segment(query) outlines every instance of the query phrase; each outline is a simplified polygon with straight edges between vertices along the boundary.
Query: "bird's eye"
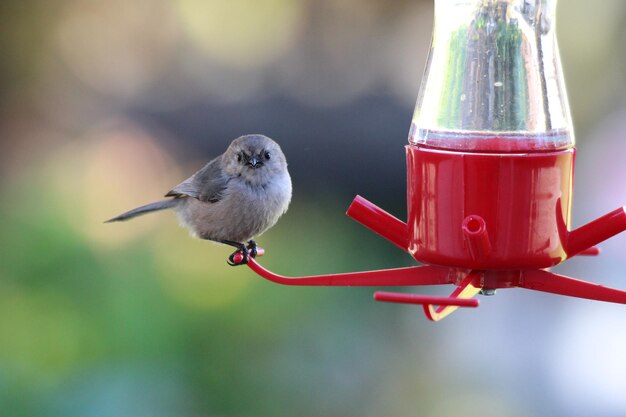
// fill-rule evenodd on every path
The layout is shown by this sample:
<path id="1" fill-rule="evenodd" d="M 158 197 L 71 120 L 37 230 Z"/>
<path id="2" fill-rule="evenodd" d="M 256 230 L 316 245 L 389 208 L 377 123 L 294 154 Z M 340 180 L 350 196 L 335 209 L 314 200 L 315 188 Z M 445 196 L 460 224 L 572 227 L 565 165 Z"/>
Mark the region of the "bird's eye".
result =
<path id="1" fill-rule="evenodd" d="M 242 155 L 243 154 L 239 153 L 237 155 L 237 161 L 240 162 L 242 161 Z"/>
<path id="2" fill-rule="evenodd" d="M 269 152 L 265 152 L 264 154 L 264 158 L 267 160 L 269 160 L 271 156 Z"/>

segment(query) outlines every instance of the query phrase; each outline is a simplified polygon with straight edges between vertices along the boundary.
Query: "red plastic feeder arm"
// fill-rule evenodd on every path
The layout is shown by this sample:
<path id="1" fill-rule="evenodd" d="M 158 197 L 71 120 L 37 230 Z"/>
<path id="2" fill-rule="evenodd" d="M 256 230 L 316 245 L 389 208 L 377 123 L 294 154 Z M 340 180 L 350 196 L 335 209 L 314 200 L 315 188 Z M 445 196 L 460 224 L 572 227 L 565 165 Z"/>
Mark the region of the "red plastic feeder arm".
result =
<path id="1" fill-rule="evenodd" d="M 374 298 L 376 301 L 396 303 L 413 304 L 423 305 L 428 304 L 442 306 L 474 307 L 479 307 L 479 300 L 475 299 L 460 299 L 449 297 L 434 296 L 413 294 L 408 294 L 388 292 L 379 291 L 374 293 Z"/>
<path id="2" fill-rule="evenodd" d="M 418 266 L 393 269 L 333 274 L 297 277 L 288 277 L 276 274 L 261 266 L 254 258 L 250 258 L 247 264 L 249 268 L 262 277 L 272 282 L 284 285 L 297 286 L 399 286 L 432 285 L 450 284 L 455 283 L 458 273 L 450 268 L 434 266 Z"/>
<path id="3" fill-rule="evenodd" d="M 449 297 L 383 292 L 375 292 L 374 299 L 379 301 L 408 304 L 421 304 L 427 317 L 434 321 L 440 320 L 460 307 L 478 307 L 479 302 L 473 297 L 484 289 L 508 288 L 515 287 L 569 296 L 616 303 L 626 304 L 626 292 L 536 269 L 478 270 L 473 271 L 461 267 L 429 265 L 370 271 L 296 277 L 288 277 L 277 274 L 261 266 L 254 258 L 249 258 L 248 267 L 257 274 L 274 283 L 293 286 L 411 286 L 451 284 L 458 286 Z M 410 248 L 409 239 L 403 237 L 403 232 L 409 234 L 407 225 L 362 197 L 357 196 L 346 213 L 370 229 L 380 234 L 399 247 Z M 572 238 L 578 247 L 596 243 L 621 231 L 626 227 L 626 211 L 618 209 L 572 232 L 567 232 L 565 236 Z M 459 227 L 471 259 L 475 262 L 490 256 L 492 250 L 486 222 L 481 216 L 474 215 L 465 217 Z M 579 255 L 598 255 L 598 247 L 592 246 L 579 252 Z M 236 264 L 244 260 L 240 253 L 233 258 Z M 258 256 L 262 256 L 265 251 L 258 247 Z"/>
<path id="4" fill-rule="evenodd" d="M 522 2 L 510 0 L 496 1 L 469 0 L 461 2 L 441 2 L 437 8 L 431 47 L 406 146 L 407 188 L 407 219 L 402 221 L 357 195 L 347 212 L 349 216 L 403 250 L 424 266 L 375 271 L 291 278 L 272 273 L 252 259 L 247 266 L 268 280 L 285 285 L 370 285 L 375 286 L 453 284 L 457 286 L 449 297 L 377 293 L 375 298 L 381 301 L 422 304 L 428 319 L 439 320 L 460 307 L 475 307 L 478 302 L 472 299 L 477 293 L 493 294 L 497 288 L 519 287 L 570 296 L 626 304 L 626 292 L 544 271 L 576 255 L 598 255 L 597 244 L 626 229 L 626 209 L 619 208 L 575 230 L 570 230 L 571 207 L 576 149 L 557 46 L 554 3 L 536 0 Z"/>

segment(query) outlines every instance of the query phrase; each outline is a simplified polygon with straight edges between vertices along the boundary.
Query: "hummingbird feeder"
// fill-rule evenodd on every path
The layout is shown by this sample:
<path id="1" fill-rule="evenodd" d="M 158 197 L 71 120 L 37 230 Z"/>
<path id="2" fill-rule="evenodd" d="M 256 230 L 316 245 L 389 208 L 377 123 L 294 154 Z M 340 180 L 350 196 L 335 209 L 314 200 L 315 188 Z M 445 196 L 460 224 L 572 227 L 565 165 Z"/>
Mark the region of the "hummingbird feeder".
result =
<path id="1" fill-rule="evenodd" d="M 580 298 L 626 304 L 626 292 L 552 273 L 546 270 L 576 255 L 598 255 L 596 245 L 626 229 L 626 210 L 621 207 L 577 229 L 570 230 L 570 221 L 574 167 L 576 152 L 570 113 L 561 67 L 555 31 L 556 0 L 435 0 L 435 19 L 431 47 L 406 146 L 408 220 L 400 220 L 360 196 L 355 197 L 347 212 L 348 216 L 390 241 L 423 265 L 394 269 L 293 278 L 277 275 L 261 266 L 253 257 L 247 265 L 262 277 L 279 284 L 317 286 L 410 286 L 452 284 L 457 287 L 450 296 L 444 297 L 377 291 L 373 297 L 379 301 L 422 305 L 428 318 L 436 322 L 460 307 L 478 307 L 477 294 L 492 295 L 496 289 L 517 287 Z"/>

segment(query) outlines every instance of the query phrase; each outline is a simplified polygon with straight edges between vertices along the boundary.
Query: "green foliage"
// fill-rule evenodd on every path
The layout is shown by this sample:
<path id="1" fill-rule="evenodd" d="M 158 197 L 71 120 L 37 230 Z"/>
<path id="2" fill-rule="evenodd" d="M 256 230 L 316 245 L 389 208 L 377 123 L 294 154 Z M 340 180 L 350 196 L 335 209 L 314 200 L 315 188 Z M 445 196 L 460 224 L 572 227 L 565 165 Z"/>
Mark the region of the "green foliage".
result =
<path id="1" fill-rule="evenodd" d="M 363 415 L 364 408 L 356 405 L 363 391 L 378 383 L 375 379 L 358 377 L 369 367 L 378 365 L 370 357 L 388 341 L 379 338 L 377 332 L 386 333 L 384 321 L 399 310 L 382 308 L 371 301 L 372 289 L 290 288 L 267 283 L 244 267 L 232 268 L 225 263 L 230 248 L 192 239 L 165 213 L 151 227 L 128 241 L 110 245 L 94 239 L 81 227 L 80 193 L 76 193 L 70 214 L 65 196 L 55 192 L 54 185 L 41 178 L 37 185 L 45 194 L 34 195 L 24 192 L 22 177 L 2 189 L 23 203 L 18 207 L 6 199 L 0 207 L 0 361 L 0 399 L 5 415 L 20 416 L 40 415 L 83 416 L 96 410 L 107 415 L 131 415 L 138 411 L 150 415 L 196 415 L 277 416 L 288 405 L 300 416 L 316 410 L 321 415 Z M 297 275 L 395 266 L 412 262 L 392 245 L 376 238 L 342 214 L 348 201 L 337 202 L 330 198 L 322 202 L 296 201 L 282 221 L 258 241 L 268 250 L 262 262 L 282 273 Z M 145 218 L 118 225 L 95 224 L 109 235 L 140 227 Z"/>

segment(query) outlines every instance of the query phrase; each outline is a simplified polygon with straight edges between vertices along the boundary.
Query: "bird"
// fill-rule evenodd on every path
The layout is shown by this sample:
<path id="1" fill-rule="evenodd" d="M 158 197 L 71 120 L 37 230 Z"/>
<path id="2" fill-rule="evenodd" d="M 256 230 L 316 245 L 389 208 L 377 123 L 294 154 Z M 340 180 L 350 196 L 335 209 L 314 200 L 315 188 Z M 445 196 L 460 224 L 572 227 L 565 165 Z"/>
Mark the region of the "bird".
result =
<path id="1" fill-rule="evenodd" d="M 287 211 L 292 195 L 292 182 L 288 171 L 286 158 L 279 145 L 273 140 L 261 134 L 248 134 L 234 139 L 223 154 L 213 159 L 198 171 L 165 194 L 166 199 L 138 207 L 108 220 L 104 223 L 125 221 L 152 212 L 168 209 L 175 209 L 181 225 L 187 228 L 194 237 L 233 246 L 238 249 L 227 259 L 230 265 L 247 264 L 249 255 L 253 257 L 257 255 L 256 243 L 253 239 L 275 225 L 279 218 Z M 243 260 L 235 262 L 234 258 L 237 253 L 243 254 Z"/>

